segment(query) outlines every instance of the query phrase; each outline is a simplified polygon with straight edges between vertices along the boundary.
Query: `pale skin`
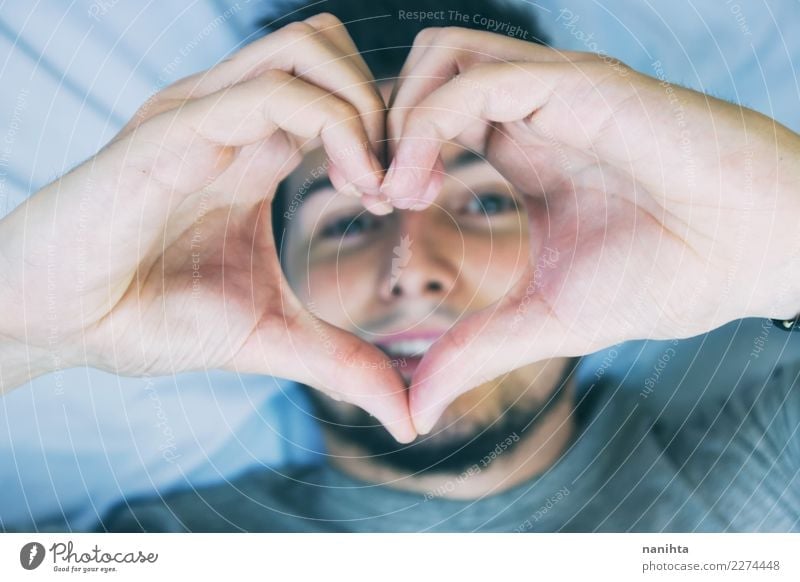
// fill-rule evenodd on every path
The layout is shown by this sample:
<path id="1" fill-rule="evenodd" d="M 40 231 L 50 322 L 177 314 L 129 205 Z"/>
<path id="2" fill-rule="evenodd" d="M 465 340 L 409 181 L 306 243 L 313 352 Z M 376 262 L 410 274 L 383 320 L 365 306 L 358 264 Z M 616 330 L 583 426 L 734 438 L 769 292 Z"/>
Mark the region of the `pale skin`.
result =
<path id="1" fill-rule="evenodd" d="M 206 72 L 184 80 L 155 96 L 114 140 L 90 160 L 36 194 L 0 223 L 0 304 L 7 315 L 0 322 L 0 386 L 4 392 L 53 369 L 52 318 L 57 315 L 60 367 L 87 365 L 126 375 L 165 374 L 208 368 L 281 376 L 301 382 L 370 411 L 401 442 L 430 431 L 453 401 L 509 372 L 527 368 L 543 371 L 570 356 L 589 353 L 629 339 L 688 337 L 745 316 L 793 318 L 800 302 L 800 137 L 764 116 L 680 87 L 665 88 L 659 81 L 585 53 L 566 53 L 497 35 L 459 29 L 428 29 L 417 38 L 388 108 L 344 29 L 332 16 L 322 15 L 272 34 Z M 383 195 L 405 216 L 405 229 L 437 215 L 427 206 L 449 196 L 440 155 L 443 143 L 459 143 L 486 156 L 526 205 L 529 237 L 513 284 L 498 284 L 477 303 L 460 305 L 469 313 L 427 352 L 408 389 L 395 368 L 341 364 L 386 362 L 386 354 L 333 317 L 314 318 L 283 277 L 275 252 L 269 218 L 275 188 L 320 142 L 335 165 L 330 177 L 336 191 L 356 196 L 376 215 L 391 211 Z M 386 176 L 372 153 L 386 136 L 392 141 L 391 164 Z M 559 251 L 553 267 L 540 268 L 544 248 Z"/>
<path id="2" fill-rule="evenodd" d="M 276 256 L 270 222 L 270 204 L 277 185 L 302 160 L 302 152 L 322 145 L 336 166 L 330 177 L 340 190 L 357 187 L 374 201 L 383 176 L 373 148 L 383 137 L 384 104 L 369 73 L 341 24 L 326 14 L 301 23 L 292 24 L 252 44 L 210 70 L 178 82 L 149 101 L 114 140 L 92 158 L 30 198 L 0 223 L 0 286 L 2 357 L 0 384 L 4 392 L 52 369 L 57 354 L 59 368 L 86 365 L 126 375 L 155 375 L 210 368 L 274 375 L 296 380 L 363 407 L 378 418 L 399 441 L 411 441 L 416 434 L 408 412 L 405 385 L 392 369 L 345 364 L 326 349 L 325 341 L 333 342 L 351 363 L 381 363 L 386 357 L 374 346 L 310 316 L 286 285 Z M 57 328 L 57 345 L 52 344 L 54 324 Z"/>
<path id="3" fill-rule="evenodd" d="M 563 52 L 488 33 L 455 29 L 428 29 L 419 35 L 407 61 L 388 114 L 389 138 L 398 142 L 382 190 L 399 207 L 425 207 L 437 194 L 429 186 L 442 143 L 456 140 L 482 153 L 529 201 L 531 232 L 529 273 L 496 305 L 461 322 L 427 352 L 410 389 L 410 409 L 419 433 L 428 432 L 453 399 L 487 380 L 525 364 L 558 356 L 586 354 L 626 340 L 680 338 L 704 333 L 732 320 L 747 317 L 794 318 L 800 295 L 800 137 L 770 118 L 696 92 L 667 85 L 596 55 Z M 556 249 L 561 259 L 554 268 L 538 268 L 543 249 Z"/>

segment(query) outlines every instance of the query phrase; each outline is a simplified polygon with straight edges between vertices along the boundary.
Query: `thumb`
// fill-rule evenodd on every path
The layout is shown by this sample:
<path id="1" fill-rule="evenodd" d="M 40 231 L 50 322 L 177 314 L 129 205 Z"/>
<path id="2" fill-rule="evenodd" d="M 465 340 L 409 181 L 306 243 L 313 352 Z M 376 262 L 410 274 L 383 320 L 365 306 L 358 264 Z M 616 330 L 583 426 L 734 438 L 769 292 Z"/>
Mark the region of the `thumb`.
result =
<path id="1" fill-rule="evenodd" d="M 335 326 L 328 324 L 305 309 L 290 320 L 276 322 L 258 335 L 258 349 L 250 349 L 250 355 L 261 361 L 244 364 L 248 367 L 255 366 L 260 372 L 292 380 L 322 391 L 336 400 L 342 400 L 360 407 L 373 416 L 400 442 L 410 442 L 417 436 L 410 417 L 405 384 L 387 356 L 373 345 Z"/>
<path id="2" fill-rule="evenodd" d="M 418 434 L 426 434 L 431 430 L 447 407 L 459 396 L 485 383 L 523 366 L 552 357 L 580 355 L 582 342 L 570 333 L 570 326 L 559 320 L 541 294 L 535 277 L 531 274 L 517 282 L 511 292 L 490 307 L 469 316 L 457 324 L 437 341 L 424 356 L 415 373 L 409 392 L 409 408 Z"/>

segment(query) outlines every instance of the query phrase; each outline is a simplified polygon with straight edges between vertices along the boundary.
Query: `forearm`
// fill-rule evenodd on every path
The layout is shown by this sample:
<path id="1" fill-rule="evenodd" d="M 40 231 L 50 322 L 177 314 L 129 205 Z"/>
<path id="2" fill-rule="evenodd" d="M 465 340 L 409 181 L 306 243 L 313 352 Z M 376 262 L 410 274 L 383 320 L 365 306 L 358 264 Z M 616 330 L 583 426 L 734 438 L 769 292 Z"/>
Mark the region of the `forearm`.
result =
<path id="1" fill-rule="evenodd" d="M 35 250 L 35 243 L 41 241 L 40 232 L 36 230 L 36 222 L 45 222 L 29 209 L 32 201 L 47 189 L 35 194 L 0 221 L 0 315 L 0 389 L 0 396 L 62 365 L 57 355 L 60 348 L 51 331 L 47 329 L 47 308 L 38 298 L 44 291 L 39 266 L 43 261 Z M 27 272 L 27 288 L 23 282 Z"/>

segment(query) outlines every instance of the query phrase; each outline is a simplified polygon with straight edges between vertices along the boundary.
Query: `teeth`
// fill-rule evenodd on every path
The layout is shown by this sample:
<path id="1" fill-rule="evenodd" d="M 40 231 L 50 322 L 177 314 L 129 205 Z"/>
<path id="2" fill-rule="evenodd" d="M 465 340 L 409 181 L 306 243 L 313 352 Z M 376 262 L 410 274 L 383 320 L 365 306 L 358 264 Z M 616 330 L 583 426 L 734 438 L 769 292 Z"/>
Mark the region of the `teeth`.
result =
<path id="1" fill-rule="evenodd" d="M 430 347 L 434 343 L 433 340 L 418 339 L 416 340 L 405 340 L 396 342 L 388 345 L 387 350 L 392 356 L 400 356 L 413 357 L 423 355 Z"/>

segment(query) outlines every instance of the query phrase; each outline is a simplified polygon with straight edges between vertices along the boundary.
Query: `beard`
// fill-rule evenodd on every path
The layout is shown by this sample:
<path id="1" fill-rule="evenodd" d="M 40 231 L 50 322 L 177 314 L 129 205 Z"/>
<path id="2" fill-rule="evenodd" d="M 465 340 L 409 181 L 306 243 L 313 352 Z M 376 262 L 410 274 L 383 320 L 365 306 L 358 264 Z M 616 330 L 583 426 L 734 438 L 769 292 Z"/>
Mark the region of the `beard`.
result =
<path id="1" fill-rule="evenodd" d="M 546 396 L 535 402 L 518 399 L 493 420 L 478 424 L 466 417 L 462 417 L 440 432 L 426 435 L 420 440 L 406 444 L 398 443 L 374 417 L 357 407 L 332 400 L 314 389 L 304 387 L 313 405 L 313 411 L 326 430 L 342 442 L 354 446 L 375 463 L 410 474 L 456 474 L 467 470 L 494 450 L 498 445 L 515 435 L 514 443 L 521 442 L 549 417 L 553 409 L 571 392 L 568 387 L 579 358 L 574 358 L 569 361 L 561 377 Z"/>

